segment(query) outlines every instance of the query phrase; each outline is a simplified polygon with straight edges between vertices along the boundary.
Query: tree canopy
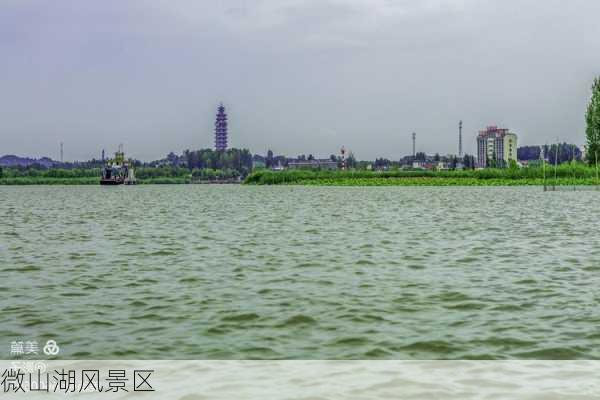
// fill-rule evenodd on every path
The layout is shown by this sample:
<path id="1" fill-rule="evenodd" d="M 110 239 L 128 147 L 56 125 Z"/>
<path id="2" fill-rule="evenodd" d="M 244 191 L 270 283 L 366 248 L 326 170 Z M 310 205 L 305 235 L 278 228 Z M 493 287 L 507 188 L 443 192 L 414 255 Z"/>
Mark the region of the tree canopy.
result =
<path id="1" fill-rule="evenodd" d="M 228 170 L 234 170 L 238 172 L 243 176 L 247 175 L 252 170 L 252 156 L 248 149 L 229 149 L 225 151 L 215 151 L 211 149 L 203 149 L 196 151 L 186 150 L 183 155 L 189 170 L 198 169 Z"/>
<path id="2" fill-rule="evenodd" d="M 600 78 L 595 78 L 592 88 L 592 96 L 586 114 L 586 120 L 587 156 L 589 164 L 595 164 L 597 157 L 600 157 L 600 82 Z"/>

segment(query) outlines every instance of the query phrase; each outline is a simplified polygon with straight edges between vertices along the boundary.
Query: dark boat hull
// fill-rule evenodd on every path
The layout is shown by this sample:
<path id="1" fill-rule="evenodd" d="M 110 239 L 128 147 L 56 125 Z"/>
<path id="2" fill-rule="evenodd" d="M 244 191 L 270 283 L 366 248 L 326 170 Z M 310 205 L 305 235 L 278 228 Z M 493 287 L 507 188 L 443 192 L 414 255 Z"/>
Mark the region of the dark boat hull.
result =
<path id="1" fill-rule="evenodd" d="M 108 179 L 101 179 L 100 184 L 101 185 L 120 185 L 124 183 L 124 182 L 120 180 Z"/>

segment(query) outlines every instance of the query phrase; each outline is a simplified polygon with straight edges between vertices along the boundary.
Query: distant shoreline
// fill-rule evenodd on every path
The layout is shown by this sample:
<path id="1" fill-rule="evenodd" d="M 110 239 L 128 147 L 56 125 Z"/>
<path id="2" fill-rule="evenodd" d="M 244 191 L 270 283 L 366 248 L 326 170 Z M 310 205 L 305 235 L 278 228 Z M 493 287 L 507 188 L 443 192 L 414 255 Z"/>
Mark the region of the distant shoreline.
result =
<path id="1" fill-rule="evenodd" d="M 362 187 L 386 186 L 425 187 L 495 187 L 536 186 L 541 187 L 545 185 L 542 179 L 484 179 L 462 178 L 417 177 L 419 178 L 368 178 L 314 179 L 272 183 L 264 182 L 260 183 L 246 182 L 210 181 L 197 182 L 169 179 L 137 182 L 137 185 L 238 185 L 243 184 L 247 186 L 347 186 Z M 0 179 L 0 186 L 56 186 L 60 185 L 71 186 L 100 186 L 98 179 L 91 181 L 76 178 L 68 179 L 45 179 L 37 181 L 11 178 L 13 179 Z M 570 186 L 591 187 L 598 186 L 594 180 L 586 179 L 559 179 L 546 182 L 546 186 L 553 186 L 566 187 Z"/>
<path id="2" fill-rule="evenodd" d="M 0 186 L 24 186 L 47 185 L 54 185 L 85 186 L 100 185 L 100 180 L 97 178 L 42 178 L 17 177 L 19 178 L 0 178 Z M 207 185 L 230 185 L 241 184 L 242 182 L 238 180 L 227 180 L 201 181 L 193 180 L 186 178 L 150 178 L 152 179 L 137 180 L 136 185 L 154 185 L 177 184 L 185 184 L 196 185 L 200 184 Z"/>
<path id="3" fill-rule="evenodd" d="M 537 186 L 541 187 L 545 185 L 542 179 L 485 179 L 463 178 L 451 178 L 421 177 L 419 178 L 373 178 L 321 179 L 315 179 L 273 183 L 248 183 L 248 185 L 259 186 L 289 186 L 293 185 L 306 186 L 350 186 L 361 187 L 384 186 L 428 187 L 480 187 Z M 581 186 L 590 187 L 597 186 L 594 181 L 587 179 L 576 180 L 558 179 L 557 181 L 547 182 L 545 186 Z"/>
<path id="4" fill-rule="evenodd" d="M 576 164 L 564 164 L 555 168 L 551 166 L 520 168 L 491 168 L 475 170 L 406 170 L 398 169 L 382 171 L 360 170 L 329 170 L 291 169 L 280 171 L 261 169 L 251 173 L 242 181 L 237 177 L 225 178 L 216 176 L 201 177 L 190 174 L 182 174 L 171 176 L 149 176 L 138 177 L 137 184 L 143 185 L 152 184 L 230 184 L 261 185 L 345 186 L 545 186 L 600 186 L 600 170 L 581 163 Z M 100 185 L 100 178 L 87 171 L 87 176 L 45 176 L 5 176 L 0 179 L 0 185 Z"/>

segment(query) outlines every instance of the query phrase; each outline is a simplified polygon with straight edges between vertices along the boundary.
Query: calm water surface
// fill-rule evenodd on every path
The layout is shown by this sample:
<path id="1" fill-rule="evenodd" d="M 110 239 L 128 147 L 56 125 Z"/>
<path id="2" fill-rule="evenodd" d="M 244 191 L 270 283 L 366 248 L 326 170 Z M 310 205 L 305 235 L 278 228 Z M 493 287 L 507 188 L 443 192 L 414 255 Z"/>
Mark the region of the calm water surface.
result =
<path id="1" fill-rule="evenodd" d="M 56 340 L 61 346 L 61 356 L 68 358 L 243 358 L 371 359 L 544 358 L 600 358 L 600 192 L 543 192 L 538 188 L 358 188 L 199 186 L 80 187 L 0 187 L 0 348 L 5 359 L 12 340 Z"/>

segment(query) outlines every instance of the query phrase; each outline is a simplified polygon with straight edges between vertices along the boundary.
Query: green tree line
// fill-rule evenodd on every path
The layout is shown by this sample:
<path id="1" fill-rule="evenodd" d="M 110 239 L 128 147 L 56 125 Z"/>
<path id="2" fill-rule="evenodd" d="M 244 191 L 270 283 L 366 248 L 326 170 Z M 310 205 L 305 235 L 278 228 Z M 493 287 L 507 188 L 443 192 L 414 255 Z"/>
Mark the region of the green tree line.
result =
<path id="1" fill-rule="evenodd" d="M 203 149 L 194 151 L 186 150 L 183 154 L 183 158 L 188 169 L 192 171 L 195 169 L 201 170 L 205 169 L 218 170 L 235 170 L 242 176 L 246 176 L 252 169 L 252 155 L 248 149 L 229 149 L 225 151 L 215 151 L 211 149 Z"/>

